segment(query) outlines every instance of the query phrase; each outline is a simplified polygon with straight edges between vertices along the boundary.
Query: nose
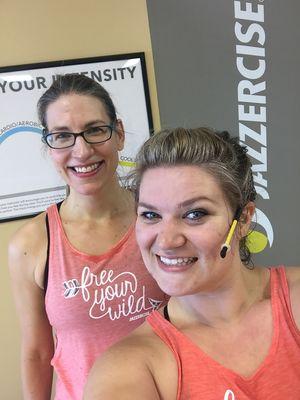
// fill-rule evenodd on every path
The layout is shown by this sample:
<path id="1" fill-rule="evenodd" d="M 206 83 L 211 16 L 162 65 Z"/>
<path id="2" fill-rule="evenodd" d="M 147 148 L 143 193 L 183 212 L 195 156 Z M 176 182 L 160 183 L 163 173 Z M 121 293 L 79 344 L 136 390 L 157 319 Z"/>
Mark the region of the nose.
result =
<path id="1" fill-rule="evenodd" d="M 165 251 L 174 249 L 182 247 L 186 242 L 186 238 L 183 230 L 180 223 L 173 222 L 169 221 L 170 222 L 165 222 L 161 224 L 161 228 L 157 235 L 156 242 L 160 249 Z"/>
<path id="2" fill-rule="evenodd" d="M 75 139 L 75 143 L 72 149 L 73 156 L 76 158 L 83 159 L 89 156 L 90 156 L 91 152 L 93 152 L 93 146 L 85 141 L 83 137 L 81 136 L 77 136 Z"/>

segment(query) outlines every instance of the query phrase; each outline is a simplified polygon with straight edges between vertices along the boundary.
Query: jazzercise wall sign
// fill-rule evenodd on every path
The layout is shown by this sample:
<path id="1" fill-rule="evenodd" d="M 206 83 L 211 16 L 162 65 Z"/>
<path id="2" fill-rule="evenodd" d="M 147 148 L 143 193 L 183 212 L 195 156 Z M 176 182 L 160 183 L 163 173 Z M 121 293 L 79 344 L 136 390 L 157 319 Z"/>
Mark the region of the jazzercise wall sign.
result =
<path id="1" fill-rule="evenodd" d="M 241 144 L 246 146 L 248 150 L 248 154 L 251 158 L 253 164 L 252 168 L 255 186 L 258 195 L 264 200 L 269 200 L 267 171 L 268 173 L 267 158 L 267 106 L 265 72 L 266 70 L 265 47 L 266 36 L 263 24 L 264 22 L 264 5 L 260 2 L 246 3 L 239 1 L 234 1 L 234 14 L 236 19 L 234 28 L 236 39 L 236 66 L 240 76 L 240 80 L 237 87 L 238 99 L 239 136 Z M 274 237 L 273 228 L 271 223 L 267 216 L 261 209 L 257 208 L 255 218 L 256 228 L 249 236 L 249 244 L 252 252 L 258 252 L 262 251 L 268 242 L 272 247 Z M 259 225 L 265 232 L 256 231 Z"/>

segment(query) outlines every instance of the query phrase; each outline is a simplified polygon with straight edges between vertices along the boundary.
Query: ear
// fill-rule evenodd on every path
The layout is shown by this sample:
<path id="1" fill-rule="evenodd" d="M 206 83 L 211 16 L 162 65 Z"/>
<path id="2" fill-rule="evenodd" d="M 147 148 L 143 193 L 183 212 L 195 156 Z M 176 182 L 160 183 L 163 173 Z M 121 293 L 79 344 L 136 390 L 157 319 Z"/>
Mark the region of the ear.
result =
<path id="1" fill-rule="evenodd" d="M 240 238 L 245 237 L 247 234 L 250 228 L 252 220 L 255 210 L 255 206 L 254 202 L 249 202 L 243 209 L 243 211 L 239 220 L 238 227 L 239 225 L 239 232 Z"/>
<path id="2" fill-rule="evenodd" d="M 125 133 L 122 120 L 121 119 L 117 119 L 115 125 L 115 130 L 117 142 L 117 147 L 118 151 L 119 151 L 123 150 L 124 146 L 125 137 Z"/>

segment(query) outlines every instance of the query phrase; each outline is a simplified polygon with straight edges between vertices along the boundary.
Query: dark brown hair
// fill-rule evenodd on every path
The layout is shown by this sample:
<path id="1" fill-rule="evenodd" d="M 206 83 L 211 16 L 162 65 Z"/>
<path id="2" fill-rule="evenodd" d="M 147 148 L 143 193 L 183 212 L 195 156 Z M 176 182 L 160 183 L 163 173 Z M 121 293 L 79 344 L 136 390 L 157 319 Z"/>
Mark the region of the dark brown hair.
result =
<path id="1" fill-rule="evenodd" d="M 110 119 L 110 123 L 114 124 L 116 120 L 116 109 L 109 94 L 104 87 L 99 84 L 92 79 L 84 75 L 72 73 L 64 75 L 56 75 L 54 81 L 47 91 L 42 95 L 37 104 L 37 108 L 39 120 L 43 127 L 47 129 L 47 110 L 50 105 L 63 95 L 71 94 L 73 93 L 81 95 L 93 96 L 102 102 Z"/>

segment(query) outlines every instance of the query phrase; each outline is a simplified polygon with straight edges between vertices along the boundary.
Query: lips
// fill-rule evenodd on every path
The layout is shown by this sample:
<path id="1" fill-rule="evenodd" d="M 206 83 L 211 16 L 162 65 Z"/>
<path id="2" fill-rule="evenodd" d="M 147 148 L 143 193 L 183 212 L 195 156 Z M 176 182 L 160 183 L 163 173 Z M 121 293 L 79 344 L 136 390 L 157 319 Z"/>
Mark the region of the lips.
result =
<path id="1" fill-rule="evenodd" d="M 78 174 L 83 175 L 93 173 L 97 170 L 98 170 L 103 161 L 99 162 L 97 162 L 95 163 L 82 166 L 73 166 L 68 168 L 70 168 L 75 172 Z"/>
<path id="2" fill-rule="evenodd" d="M 158 261 L 158 265 L 160 269 L 167 273 L 182 273 L 190 269 L 198 259 L 197 257 L 168 257 L 156 255 Z"/>
<path id="3" fill-rule="evenodd" d="M 197 257 L 185 257 L 171 258 L 160 256 L 159 257 L 160 261 L 165 265 L 170 266 L 182 266 L 189 265 L 197 261 Z"/>

